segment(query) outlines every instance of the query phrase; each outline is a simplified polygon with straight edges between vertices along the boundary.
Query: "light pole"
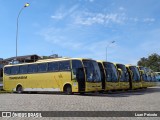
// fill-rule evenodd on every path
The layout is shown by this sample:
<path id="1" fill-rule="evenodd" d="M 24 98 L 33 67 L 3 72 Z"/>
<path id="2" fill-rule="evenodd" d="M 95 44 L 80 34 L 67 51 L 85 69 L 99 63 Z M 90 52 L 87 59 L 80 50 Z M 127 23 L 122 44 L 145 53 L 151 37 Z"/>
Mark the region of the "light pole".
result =
<path id="1" fill-rule="evenodd" d="M 112 41 L 109 43 L 108 44 L 106 47 L 106 63 L 107 61 L 107 48 L 112 44 L 116 42 L 114 41 Z"/>
<path id="2" fill-rule="evenodd" d="M 26 3 L 21 9 L 18 14 L 17 19 L 17 24 L 16 37 L 16 61 L 17 59 L 17 52 L 18 50 L 17 51 L 18 47 L 17 49 L 18 37 L 18 33 L 19 21 L 19 17 L 23 9 L 29 6 L 29 3 Z"/>

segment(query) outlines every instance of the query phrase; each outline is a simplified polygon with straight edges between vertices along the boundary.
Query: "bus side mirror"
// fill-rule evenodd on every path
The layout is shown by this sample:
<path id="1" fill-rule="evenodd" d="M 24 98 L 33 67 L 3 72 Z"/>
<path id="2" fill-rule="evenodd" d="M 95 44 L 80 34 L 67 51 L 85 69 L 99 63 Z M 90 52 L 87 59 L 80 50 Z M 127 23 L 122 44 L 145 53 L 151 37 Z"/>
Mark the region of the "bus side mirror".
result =
<path id="1" fill-rule="evenodd" d="M 130 71 L 129 69 L 129 73 L 133 78 L 134 74 L 131 70 Z"/>
<path id="2" fill-rule="evenodd" d="M 119 67 L 118 69 L 119 79 L 123 78 L 122 77 L 123 72 Z"/>
<path id="3" fill-rule="evenodd" d="M 121 69 L 119 68 L 118 67 L 118 72 L 120 76 L 123 74 Z"/>
<path id="4" fill-rule="evenodd" d="M 140 74 L 143 75 L 144 74 L 144 70 L 140 70 Z"/>

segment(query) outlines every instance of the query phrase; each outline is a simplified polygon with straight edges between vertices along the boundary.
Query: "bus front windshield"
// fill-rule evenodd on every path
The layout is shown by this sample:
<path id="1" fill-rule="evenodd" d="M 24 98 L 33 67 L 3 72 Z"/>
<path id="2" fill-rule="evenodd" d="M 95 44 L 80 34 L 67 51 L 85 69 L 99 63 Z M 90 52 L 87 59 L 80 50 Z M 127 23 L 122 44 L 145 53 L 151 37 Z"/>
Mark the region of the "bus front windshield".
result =
<path id="1" fill-rule="evenodd" d="M 122 74 L 120 80 L 121 81 L 129 81 L 129 75 L 127 70 L 125 66 L 126 65 L 118 64 L 117 63 L 117 68 L 121 69 L 122 70 Z"/>
<path id="2" fill-rule="evenodd" d="M 136 81 L 140 81 L 140 75 L 137 67 L 133 66 L 131 66 L 129 67 L 133 74 L 133 80 Z"/>
<path id="3" fill-rule="evenodd" d="M 107 76 L 106 80 L 109 82 L 117 82 L 118 81 L 118 77 L 116 67 L 115 68 L 114 64 L 106 62 L 103 63 L 104 65 L 105 70 L 106 74 L 106 78 Z"/>
<path id="4" fill-rule="evenodd" d="M 96 61 L 90 60 L 83 60 L 83 63 L 85 68 L 87 80 L 85 81 L 92 82 L 101 82 L 101 77 L 100 70 L 98 66 L 98 63 Z"/>

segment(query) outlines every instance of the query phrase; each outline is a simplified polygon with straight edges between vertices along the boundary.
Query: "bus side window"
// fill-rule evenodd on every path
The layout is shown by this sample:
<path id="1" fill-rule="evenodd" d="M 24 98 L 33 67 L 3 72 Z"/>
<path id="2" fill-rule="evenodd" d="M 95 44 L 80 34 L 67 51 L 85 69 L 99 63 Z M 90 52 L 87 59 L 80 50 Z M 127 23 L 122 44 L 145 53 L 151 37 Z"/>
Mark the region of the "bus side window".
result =
<path id="1" fill-rule="evenodd" d="M 19 74 L 19 66 L 15 66 L 11 67 L 11 73 L 12 75 Z"/>
<path id="2" fill-rule="evenodd" d="M 4 69 L 4 73 L 10 75 L 11 73 L 11 67 L 5 67 Z"/>
<path id="3" fill-rule="evenodd" d="M 62 71 L 66 71 L 70 70 L 70 61 L 61 61 L 63 62 L 59 62 L 59 70 Z"/>
<path id="4" fill-rule="evenodd" d="M 46 72 L 47 70 L 47 63 L 41 63 L 43 64 L 38 64 L 38 72 Z"/>
<path id="5" fill-rule="evenodd" d="M 37 64 L 30 64 L 32 65 L 28 65 L 28 73 L 36 73 L 37 71 Z"/>
<path id="6" fill-rule="evenodd" d="M 27 72 L 27 70 L 28 66 L 26 65 L 21 65 L 23 66 L 19 66 L 19 74 L 26 74 Z"/>
<path id="7" fill-rule="evenodd" d="M 79 69 L 84 67 L 82 67 L 82 64 L 80 60 L 72 60 L 72 70 L 73 76 L 74 74 L 73 79 L 75 75 L 76 79 L 78 76 L 77 77 Z"/>
<path id="8" fill-rule="evenodd" d="M 79 80 L 84 79 L 84 75 L 83 71 L 82 62 L 79 60 L 72 60 L 72 71 L 73 75 L 72 73 L 72 79 L 76 79 L 75 78 L 79 81 Z"/>
<path id="9" fill-rule="evenodd" d="M 48 70 L 49 72 L 54 71 L 59 71 L 59 66 L 58 62 L 52 62 L 48 63 Z"/>

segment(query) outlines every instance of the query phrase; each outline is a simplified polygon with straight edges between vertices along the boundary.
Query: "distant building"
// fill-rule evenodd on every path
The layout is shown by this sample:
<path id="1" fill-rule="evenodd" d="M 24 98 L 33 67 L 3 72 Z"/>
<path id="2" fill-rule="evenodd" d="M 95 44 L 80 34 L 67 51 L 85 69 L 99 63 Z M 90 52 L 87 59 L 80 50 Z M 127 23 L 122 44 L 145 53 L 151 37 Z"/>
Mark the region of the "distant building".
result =
<path id="1" fill-rule="evenodd" d="M 58 56 L 58 54 L 53 54 L 49 56 L 42 56 L 42 59 L 47 59 L 58 58 L 62 58 L 62 56 Z"/>
<path id="2" fill-rule="evenodd" d="M 0 64 L 7 65 L 5 64 L 10 64 L 23 63 L 35 62 L 40 59 L 43 59 L 41 57 L 35 54 L 34 55 L 30 55 L 22 56 L 13 57 L 5 59 L 4 58 L 1 62 L 0 60 Z"/>
<path id="3" fill-rule="evenodd" d="M 3 66 L 8 64 L 12 64 L 23 63 L 35 62 L 40 59 L 43 59 L 41 57 L 35 54 L 34 55 L 30 55 L 22 56 L 13 57 L 5 59 L 0 58 L 0 83 L 2 81 L 3 73 Z"/>

